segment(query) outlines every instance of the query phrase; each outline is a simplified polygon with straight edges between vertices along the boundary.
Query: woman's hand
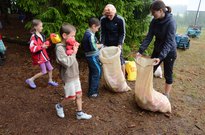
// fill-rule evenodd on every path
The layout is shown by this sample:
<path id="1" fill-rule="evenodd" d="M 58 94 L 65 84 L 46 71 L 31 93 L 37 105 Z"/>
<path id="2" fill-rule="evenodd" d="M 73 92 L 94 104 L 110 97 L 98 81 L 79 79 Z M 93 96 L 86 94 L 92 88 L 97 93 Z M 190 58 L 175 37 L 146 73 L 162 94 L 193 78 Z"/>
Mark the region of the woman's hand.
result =
<path id="1" fill-rule="evenodd" d="M 122 49 L 122 45 L 118 45 L 119 48 Z"/>
<path id="2" fill-rule="evenodd" d="M 158 65 L 160 63 L 160 59 L 158 58 L 153 58 L 154 62 L 153 65 Z"/>
<path id="3" fill-rule="evenodd" d="M 141 55 L 138 51 L 136 54 L 136 59 L 141 57 L 142 55 L 142 53 Z"/>

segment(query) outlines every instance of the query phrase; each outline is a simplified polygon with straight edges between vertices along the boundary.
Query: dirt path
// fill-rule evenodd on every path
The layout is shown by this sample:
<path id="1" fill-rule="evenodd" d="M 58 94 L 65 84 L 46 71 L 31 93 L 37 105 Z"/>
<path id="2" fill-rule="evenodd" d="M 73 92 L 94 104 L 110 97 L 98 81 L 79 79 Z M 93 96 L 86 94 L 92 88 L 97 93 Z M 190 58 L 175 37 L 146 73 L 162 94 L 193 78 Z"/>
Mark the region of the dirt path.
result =
<path id="1" fill-rule="evenodd" d="M 7 54 L 7 60 L 4 66 L 0 68 L 0 109 L 0 134 L 4 135 L 11 134 L 31 134 L 48 135 L 52 134 L 61 135 L 116 135 L 158 134 L 205 134 L 205 50 L 205 31 L 202 31 L 203 35 L 198 39 L 192 40 L 190 49 L 185 51 L 181 50 L 178 50 L 178 58 L 176 62 L 175 72 L 174 76 L 175 80 L 172 93 L 171 94 L 172 114 L 168 116 L 160 113 L 155 113 L 143 110 L 138 107 L 134 100 L 134 91 L 118 94 L 109 92 L 101 87 L 100 90 L 100 97 L 95 100 L 88 99 L 85 95 L 87 88 L 87 79 L 88 71 L 86 63 L 83 59 L 79 60 L 80 69 L 83 92 L 84 92 L 83 102 L 84 110 L 89 113 L 93 114 L 93 119 L 86 121 L 79 121 L 75 119 L 75 109 L 72 103 L 66 107 L 65 112 L 66 116 L 64 120 L 57 117 L 54 107 L 55 103 L 61 100 L 63 93 L 62 86 L 62 82 L 58 88 L 47 86 L 47 76 L 42 77 L 36 81 L 38 88 L 34 90 L 29 89 L 24 80 L 33 75 L 39 71 L 37 67 L 32 67 L 31 64 L 30 54 L 27 46 L 22 46 L 15 44 L 5 43 L 8 49 Z M 162 92 L 163 90 L 164 79 L 154 79 L 154 84 L 156 89 Z M 54 80 L 61 82 L 58 76 L 58 70 L 54 69 Z M 130 86 L 134 89 L 134 82 L 128 82 Z"/>

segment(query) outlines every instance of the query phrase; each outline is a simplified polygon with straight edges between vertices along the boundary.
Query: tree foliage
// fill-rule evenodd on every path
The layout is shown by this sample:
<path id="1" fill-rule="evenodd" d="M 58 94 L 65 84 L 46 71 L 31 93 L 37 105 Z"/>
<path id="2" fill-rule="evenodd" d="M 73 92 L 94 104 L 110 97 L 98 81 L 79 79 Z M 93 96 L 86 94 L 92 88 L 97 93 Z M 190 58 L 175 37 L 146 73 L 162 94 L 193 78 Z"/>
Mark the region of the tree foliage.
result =
<path id="1" fill-rule="evenodd" d="M 149 7 L 151 0 L 107 0 L 102 1 L 100 0 L 34 0 L 17 0 L 18 5 L 25 11 L 33 14 L 37 18 L 41 19 L 44 24 L 44 33 L 48 35 L 49 33 L 54 32 L 58 33 L 60 27 L 63 22 L 67 22 L 74 25 L 77 29 L 77 34 L 76 38 L 80 41 L 85 31 L 88 27 L 87 21 L 91 17 L 95 17 L 100 18 L 105 5 L 109 3 L 115 5 L 118 14 L 119 14 L 125 18 L 126 26 L 126 38 L 124 48 L 125 54 L 128 55 L 132 50 L 136 50 L 140 43 L 144 34 L 147 30 L 148 22 L 149 24 L 150 19 L 147 15 L 149 14 Z M 28 22 L 27 26 L 29 29 L 30 25 Z"/>

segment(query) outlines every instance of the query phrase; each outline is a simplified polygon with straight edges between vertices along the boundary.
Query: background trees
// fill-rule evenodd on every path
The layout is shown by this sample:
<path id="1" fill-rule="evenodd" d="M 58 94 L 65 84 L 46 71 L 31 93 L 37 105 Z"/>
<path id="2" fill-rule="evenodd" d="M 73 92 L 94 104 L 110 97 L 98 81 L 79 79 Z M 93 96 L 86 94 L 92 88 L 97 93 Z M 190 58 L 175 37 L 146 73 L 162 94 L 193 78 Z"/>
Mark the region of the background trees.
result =
<path id="1" fill-rule="evenodd" d="M 102 12 L 105 5 L 109 3 L 114 4 L 117 9 L 117 13 L 121 15 L 125 18 L 126 24 L 126 33 L 127 31 L 126 38 L 124 48 L 125 53 L 125 57 L 128 57 L 131 51 L 136 50 L 142 40 L 142 37 L 147 30 L 148 22 L 149 24 L 150 19 L 147 15 L 149 14 L 149 8 L 151 0 L 117 0 L 119 1 L 113 0 L 57 0 L 17 0 L 18 6 L 26 12 L 29 12 L 33 14 L 35 18 L 38 18 L 42 20 L 44 24 L 44 33 L 48 35 L 52 32 L 58 33 L 60 27 L 63 22 L 67 22 L 74 25 L 77 29 L 77 34 L 76 38 L 80 41 L 82 38 L 83 34 L 88 27 L 87 22 L 90 17 L 95 17 L 99 18 L 102 16 Z M 28 28 L 30 27 L 30 23 L 27 23 L 26 27 Z"/>

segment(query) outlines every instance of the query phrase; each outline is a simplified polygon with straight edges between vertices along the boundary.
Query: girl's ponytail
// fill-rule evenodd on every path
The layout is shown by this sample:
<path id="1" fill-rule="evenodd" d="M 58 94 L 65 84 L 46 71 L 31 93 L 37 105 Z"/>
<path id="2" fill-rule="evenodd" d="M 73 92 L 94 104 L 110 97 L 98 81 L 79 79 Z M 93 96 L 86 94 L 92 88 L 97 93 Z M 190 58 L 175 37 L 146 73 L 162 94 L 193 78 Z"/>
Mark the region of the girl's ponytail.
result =
<path id="1" fill-rule="evenodd" d="M 30 30 L 30 34 L 31 32 L 32 34 L 36 32 L 34 31 L 36 31 L 34 27 L 33 26 Z"/>
<path id="2" fill-rule="evenodd" d="M 170 6 L 166 6 L 164 2 L 161 0 L 157 0 L 153 1 L 150 7 L 150 10 L 153 11 L 159 11 L 161 9 L 164 11 L 162 12 L 167 12 L 171 13 L 172 10 Z"/>

